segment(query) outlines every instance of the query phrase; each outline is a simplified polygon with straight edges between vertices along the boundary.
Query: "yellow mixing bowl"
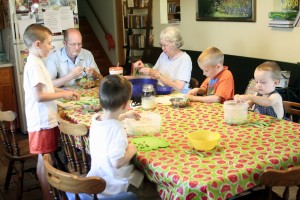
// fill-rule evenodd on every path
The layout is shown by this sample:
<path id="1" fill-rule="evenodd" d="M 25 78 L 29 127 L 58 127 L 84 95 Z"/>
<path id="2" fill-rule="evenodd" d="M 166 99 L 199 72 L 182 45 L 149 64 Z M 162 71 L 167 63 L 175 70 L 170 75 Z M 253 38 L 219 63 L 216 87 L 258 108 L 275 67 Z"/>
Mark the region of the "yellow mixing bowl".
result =
<path id="1" fill-rule="evenodd" d="M 199 131 L 192 132 L 187 134 L 188 139 L 189 141 L 196 150 L 208 151 L 209 150 L 213 149 L 217 144 L 220 138 L 220 134 L 216 132 L 213 132 L 205 130 L 197 130 Z"/>

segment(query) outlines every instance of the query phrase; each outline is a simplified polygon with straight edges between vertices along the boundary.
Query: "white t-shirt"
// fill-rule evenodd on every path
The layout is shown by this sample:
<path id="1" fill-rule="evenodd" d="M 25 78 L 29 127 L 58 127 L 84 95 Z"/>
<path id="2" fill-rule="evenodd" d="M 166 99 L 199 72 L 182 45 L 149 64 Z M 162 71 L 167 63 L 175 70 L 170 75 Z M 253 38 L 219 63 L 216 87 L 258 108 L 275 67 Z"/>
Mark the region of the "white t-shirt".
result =
<path id="1" fill-rule="evenodd" d="M 118 169 L 115 168 L 111 163 L 111 162 L 116 160 L 125 156 L 126 151 L 128 143 L 127 135 L 121 122 L 113 119 L 109 120 L 99 121 L 95 119 L 100 115 L 97 114 L 92 117 L 92 122 L 90 128 L 89 143 L 90 147 L 91 161 L 91 168 L 87 175 L 88 176 L 95 176 L 103 178 L 106 182 L 106 187 L 104 191 L 100 194 L 98 194 L 98 197 L 108 196 L 117 194 L 121 192 L 126 192 L 129 184 L 139 187 L 143 179 L 144 175 L 140 171 L 136 170 L 133 164 L 128 164 Z"/>
<path id="2" fill-rule="evenodd" d="M 185 82 L 183 89 L 187 89 L 189 86 L 190 78 L 191 80 L 192 62 L 190 56 L 185 52 L 184 52 L 178 57 L 174 59 L 169 59 L 169 57 L 163 52 L 162 52 L 156 63 L 154 67 L 154 69 L 158 70 L 162 75 L 173 81 L 176 80 L 180 80 Z"/>
<path id="3" fill-rule="evenodd" d="M 35 100 L 32 92 L 34 87 L 39 83 L 43 83 L 43 92 L 48 93 L 55 93 L 54 88 L 51 79 L 47 70 L 43 62 L 40 58 L 33 55 L 29 54 L 26 65 L 25 64 L 24 70 L 23 81 L 23 85 L 25 93 L 25 111 L 28 129 L 28 132 L 38 131 L 42 129 L 49 129 L 57 126 L 57 105 L 55 101 L 39 102 Z"/>

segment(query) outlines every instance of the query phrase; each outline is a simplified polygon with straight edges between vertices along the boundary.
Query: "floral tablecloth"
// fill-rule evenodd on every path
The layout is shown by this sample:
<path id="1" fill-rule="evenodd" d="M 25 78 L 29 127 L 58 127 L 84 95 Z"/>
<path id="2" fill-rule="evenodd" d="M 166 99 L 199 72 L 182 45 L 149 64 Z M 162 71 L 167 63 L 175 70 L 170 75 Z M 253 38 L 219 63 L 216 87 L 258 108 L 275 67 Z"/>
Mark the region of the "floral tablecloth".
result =
<path id="1" fill-rule="evenodd" d="M 134 159 L 134 163 L 146 174 L 149 179 L 157 184 L 158 190 L 162 199 L 227 199 L 252 187 L 259 184 L 259 177 L 261 172 L 266 169 L 284 169 L 300 164 L 300 124 L 295 123 L 282 120 L 275 120 L 269 117 L 250 112 L 248 121 L 259 121 L 270 122 L 269 126 L 264 128 L 252 127 L 245 125 L 229 125 L 224 122 L 223 117 L 222 104 L 215 104 L 199 103 L 193 102 L 189 107 L 183 108 L 175 109 L 170 106 L 159 106 L 153 112 L 160 113 L 163 119 L 161 131 L 156 137 L 161 137 L 165 139 L 170 143 L 169 147 L 146 152 L 139 152 Z M 194 154 L 188 154 L 184 151 L 190 149 L 186 135 L 188 133 L 199 129 L 203 129 L 217 132 L 221 134 L 221 139 L 217 147 L 210 151 L 202 152 L 204 157 Z M 91 116 L 95 113 L 85 113 L 78 109 L 66 111 L 69 118 L 76 123 L 81 123 L 89 126 L 91 122 Z"/>

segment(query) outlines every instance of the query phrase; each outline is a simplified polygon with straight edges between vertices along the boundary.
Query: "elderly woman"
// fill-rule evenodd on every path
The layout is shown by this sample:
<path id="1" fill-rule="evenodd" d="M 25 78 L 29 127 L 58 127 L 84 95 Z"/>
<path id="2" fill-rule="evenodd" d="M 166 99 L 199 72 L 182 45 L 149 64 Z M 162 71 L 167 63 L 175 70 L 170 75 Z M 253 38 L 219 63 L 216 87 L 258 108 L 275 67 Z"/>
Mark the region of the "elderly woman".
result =
<path id="1" fill-rule="evenodd" d="M 191 79 L 192 62 L 190 56 L 186 53 L 179 49 L 183 44 L 182 37 L 178 28 L 174 27 L 168 27 L 161 31 L 160 38 L 160 44 L 163 51 L 157 61 L 153 69 L 145 67 L 141 60 L 134 63 L 134 67 L 140 68 L 140 72 L 143 74 L 148 75 L 152 78 L 158 78 L 159 84 L 173 87 L 175 90 L 180 91 L 189 87 L 190 77 Z"/>

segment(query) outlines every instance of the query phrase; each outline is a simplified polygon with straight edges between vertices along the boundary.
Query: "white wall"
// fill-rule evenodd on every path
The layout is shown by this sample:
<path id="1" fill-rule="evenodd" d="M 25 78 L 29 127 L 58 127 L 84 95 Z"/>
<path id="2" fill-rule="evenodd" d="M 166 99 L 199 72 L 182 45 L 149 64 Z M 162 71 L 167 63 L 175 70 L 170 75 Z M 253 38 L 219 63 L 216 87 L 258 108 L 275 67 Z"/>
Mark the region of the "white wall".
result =
<path id="1" fill-rule="evenodd" d="M 185 49 L 201 51 L 209 46 L 215 46 L 219 48 L 226 54 L 260 58 L 270 60 L 276 60 L 295 63 L 300 61 L 300 27 L 294 28 L 272 28 L 268 27 L 268 13 L 273 10 L 276 5 L 273 5 L 273 0 L 256 0 L 256 22 L 234 22 L 196 21 L 196 0 L 181 0 L 181 24 L 176 26 L 180 29 L 185 43 L 182 48 Z M 160 31 L 168 25 L 160 24 L 159 5 L 159 0 L 153 0 L 153 22 L 154 45 L 158 47 Z"/>

